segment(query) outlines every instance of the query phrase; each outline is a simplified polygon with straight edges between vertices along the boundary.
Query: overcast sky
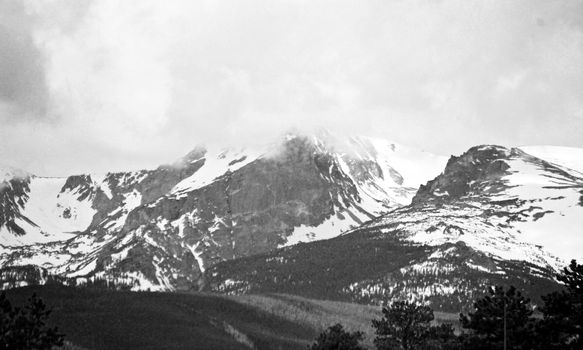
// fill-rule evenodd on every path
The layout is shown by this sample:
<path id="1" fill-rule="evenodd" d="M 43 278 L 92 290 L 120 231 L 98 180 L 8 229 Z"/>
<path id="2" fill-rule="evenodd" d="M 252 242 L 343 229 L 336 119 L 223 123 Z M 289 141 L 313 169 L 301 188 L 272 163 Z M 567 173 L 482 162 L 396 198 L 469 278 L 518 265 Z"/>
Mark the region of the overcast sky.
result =
<path id="1" fill-rule="evenodd" d="M 492 143 L 505 145 L 546 144 L 583 147 L 583 1 L 568 0 L 480 1 L 369 1 L 265 0 L 201 1 L 93 0 L 44 1 L 0 0 L 0 162 L 50 176 L 84 172 L 142 168 L 172 161 L 200 143 L 255 143 L 291 128 L 309 129 L 322 126 L 341 134 L 354 133 L 381 137 L 441 154 L 458 154 L 475 144 Z"/>

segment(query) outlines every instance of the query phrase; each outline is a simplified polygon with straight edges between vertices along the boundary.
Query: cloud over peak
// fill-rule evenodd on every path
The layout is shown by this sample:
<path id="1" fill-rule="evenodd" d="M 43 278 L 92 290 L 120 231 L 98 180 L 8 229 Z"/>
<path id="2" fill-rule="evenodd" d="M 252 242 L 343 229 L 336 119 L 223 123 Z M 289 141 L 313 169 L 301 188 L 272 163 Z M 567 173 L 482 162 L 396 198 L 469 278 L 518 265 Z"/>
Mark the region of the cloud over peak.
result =
<path id="1" fill-rule="evenodd" d="M 1 0 L 0 46 L 6 52 L 0 60 L 0 139 L 0 156 L 16 165 L 51 174 L 128 167 L 141 167 L 169 161 L 199 143 L 250 143 L 293 128 L 310 129 L 322 126 L 341 133 L 360 133 L 391 138 L 399 142 L 444 153 L 456 153 L 475 143 L 529 144 L 552 143 L 583 147 L 579 136 L 583 131 L 583 1 L 514 1 L 510 2 L 424 1 L 207 1 L 26 1 Z"/>

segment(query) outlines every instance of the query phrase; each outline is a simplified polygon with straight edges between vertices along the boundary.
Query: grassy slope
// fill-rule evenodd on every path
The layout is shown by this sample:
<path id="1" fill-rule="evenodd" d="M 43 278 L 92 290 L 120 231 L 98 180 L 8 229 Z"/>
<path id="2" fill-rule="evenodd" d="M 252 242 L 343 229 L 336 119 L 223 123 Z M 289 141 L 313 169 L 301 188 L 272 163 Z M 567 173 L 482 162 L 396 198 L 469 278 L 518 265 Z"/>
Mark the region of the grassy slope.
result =
<path id="1" fill-rule="evenodd" d="M 381 307 L 353 303 L 333 301 L 309 299 L 303 297 L 283 294 L 269 294 L 267 295 L 251 295 L 229 296 L 235 301 L 249 305 L 297 323 L 303 324 L 320 331 L 336 323 L 341 323 L 349 332 L 360 331 L 365 333 L 364 344 L 373 349 L 374 331 L 371 320 L 382 318 Z M 453 313 L 435 312 L 435 323 L 451 323 L 457 326 L 460 315 Z"/>
<path id="2" fill-rule="evenodd" d="M 318 300 L 283 294 L 229 296 L 207 294 L 151 293 L 116 292 L 107 290 L 83 289 L 52 285 L 20 288 L 7 291 L 9 299 L 19 306 L 35 291 L 53 310 L 51 325 L 57 325 L 66 335 L 66 339 L 75 345 L 74 349 L 243 349 L 250 348 L 241 342 L 250 342 L 258 349 L 305 349 L 321 331 L 336 323 L 341 323 L 350 331 L 360 330 L 366 333 L 365 344 L 371 347 L 374 334 L 371 324 L 372 319 L 381 317 L 380 307 L 341 302 Z M 452 314 L 436 313 L 437 322 L 450 321 L 457 317 Z M 235 336 L 227 330 L 235 328 L 240 341 L 235 340 Z"/>
<path id="3" fill-rule="evenodd" d="M 53 310 L 50 324 L 59 326 L 60 330 L 66 334 L 67 340 L 78 346 L 89 349 L 248 349 L 244 342 L 252 342 L 257 349 L 304 349 L 317 334 L 316 330 L 250 306 L 223 297 L 203 294 L 145 293 L 118 292 L 72 288 L 59 286 L 36 286 L 10 290 L 6 293 L 15 305 L 20 305 L 35 291 Z M 236 340 L 235 332 L 240 341 Z"/>

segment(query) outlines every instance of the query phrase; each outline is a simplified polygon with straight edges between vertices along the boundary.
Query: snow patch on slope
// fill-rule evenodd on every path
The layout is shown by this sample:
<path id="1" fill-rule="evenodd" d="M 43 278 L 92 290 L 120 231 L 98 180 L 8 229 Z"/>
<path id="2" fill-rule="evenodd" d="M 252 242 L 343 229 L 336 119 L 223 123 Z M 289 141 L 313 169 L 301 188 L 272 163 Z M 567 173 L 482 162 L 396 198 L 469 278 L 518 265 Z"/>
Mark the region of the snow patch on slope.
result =
<path id="1" fill-rule="evenodd" d="M 215 179 L 228 172 L 233 172 L 252 162 L 261 157 L 265 153 L 254 150 L 247 150 L 243 149 L 237 151 L 212 149 L 207 151 L 203 158 L 204 162 L 203 166 L 192 175 L 178 183 L 170 192 L 172 194 L 179 196 L 179 197 L 189 192 L 205 186 L 213 182 Z M 196 158 L 193 162 L 201 160 Z"/>
<path id="2" fill-rule="evenodd" d="M 198 263 L 201 272 L 204 272 L 205 270 L 204 261 L 202 257 L 202 253 L 197 251 L 198 248 L 201 242 L 200 241 L 193 245 L 187 245 L 187 246 Z"/>
<path id="3" fill-rule="evenodd" d="M 305 243 L 320 240 L 330 239 L 340 235 L 340 234 L 356 227 L 363 221 L 358 222 L 351 218 L 345 211 L 344 214 L 335 214 L 321 224 L 316 226 L 312 226 L 302 225 L 295 227 L 292 233 L 286 237 L 286 243 L 278 247 L 284 247 L 300 243 Z"/>
<path id="4" fill-rule="evenodd" d="M 557 175 L 550 176 L 545 170 L 534 164 L 517 159 L 508 162 L 512 174 L 504 178 L 511 187 L 507 188 L 503 194 L 494 199 L 517 198 L 528 201 L 523 205 L 524 209 L 534 208 L 539 216 L 531 220 L 518 221 L 514 225 L 526 241 L 543 246 L 550 252 L 561 257 L 566 261 L 583 258 L 581 250 L 583 246 L 583 206 L 579 203 L 583 197 L 583 178 L 577 181 Z M 560 235 L 563 239 L 557 239 L 556 235 Z"/>
<path id="5" fill-rule="evenodd" d="M 132 192 L 128 193 L 124 195 L 124 199 L 121 207 L 110 213 L 107 219 L 107 223 L 103 226 L 111 232 L 117 231 L 121 229 L 125 223 L 129 213 L 136 208 L 141 205 L 142 196 L 140 192 L 133 188 Z"/>
<path id="6" fill-rule="evenodd" d="M 59 234 L 65 232 L 83 231 L 89 226 L 96 211 L 91 206 L 91 198 L 87 198 L 81 201 L 78 199 L 81 195 L 77 190 L 60 192 L 66 180 L 61 178 L 32 178 L 29 186 L 30 190 L 29 199 L 25 205 L 22 214 L 31 220 L 37 225 L 49 233 L 54 234 Z"/>
<path id="7" fill-rule="evenodd" d="M 32 177 L 29 186 L 29 197 L 21 211 L 21 215 L 29 220 L 17 218 L 16 223 L 25 230 L 26 234 L 18 237 L 11 233 L 4 226 L 0 230 L 0 241 L 7 246 L 16 246 L 67 240 L 75 236 L 71 233 L 85 230 L 90 224 L 96 211 L 93 209 L 90 196 L 80 201 L 81 194 L 76 190 L 67 190 L 60 192 L 66 181 L 66 178 L 48 178 Z"/>
<path id="8" fill-rule="evenodd" d="M 561 166 L 577 171 L 583 175 L 583 148 L 578 148 L 558 146 L 540 145 L 542 146 L 524 146 L 519 148 L 525 152 L 536 157 Z"/>
<path id="9" fill-rule="evenodd" d="M 504 224 L 495 225 L 486 218 L 481 218 L 482 210 L 477 207 L 461 207 L 444 205 L 439 209 L 431 212 L 419 213 L 404 213 L 393 218 L 400 224 L 393 230 L 406 233 L 409 240 L 419 243 L 434 246 L 462 241 L 468 246 L 476 250 L 504 260 L 510 260 L 527 261 L 539 266 L 548 266 L 558 270 L 564 263 L 535 244 L 529 242 L 528 238 L 516 231 L 508 228 Z"/>

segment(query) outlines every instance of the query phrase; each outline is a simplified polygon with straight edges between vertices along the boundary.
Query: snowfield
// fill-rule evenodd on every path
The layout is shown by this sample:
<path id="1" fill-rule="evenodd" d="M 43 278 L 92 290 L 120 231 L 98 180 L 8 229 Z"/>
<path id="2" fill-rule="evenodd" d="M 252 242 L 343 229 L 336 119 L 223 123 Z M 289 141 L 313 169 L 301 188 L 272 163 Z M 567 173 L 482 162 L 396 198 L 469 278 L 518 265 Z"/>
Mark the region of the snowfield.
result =
<path id="1" fill-rule="evenodd" d="M 579 148 L 556 146 L 545 146 L 524 146 L 518 147 L 527 153 L 550 162 L 576 171 L 583 174 L 583 149 Z"/>

